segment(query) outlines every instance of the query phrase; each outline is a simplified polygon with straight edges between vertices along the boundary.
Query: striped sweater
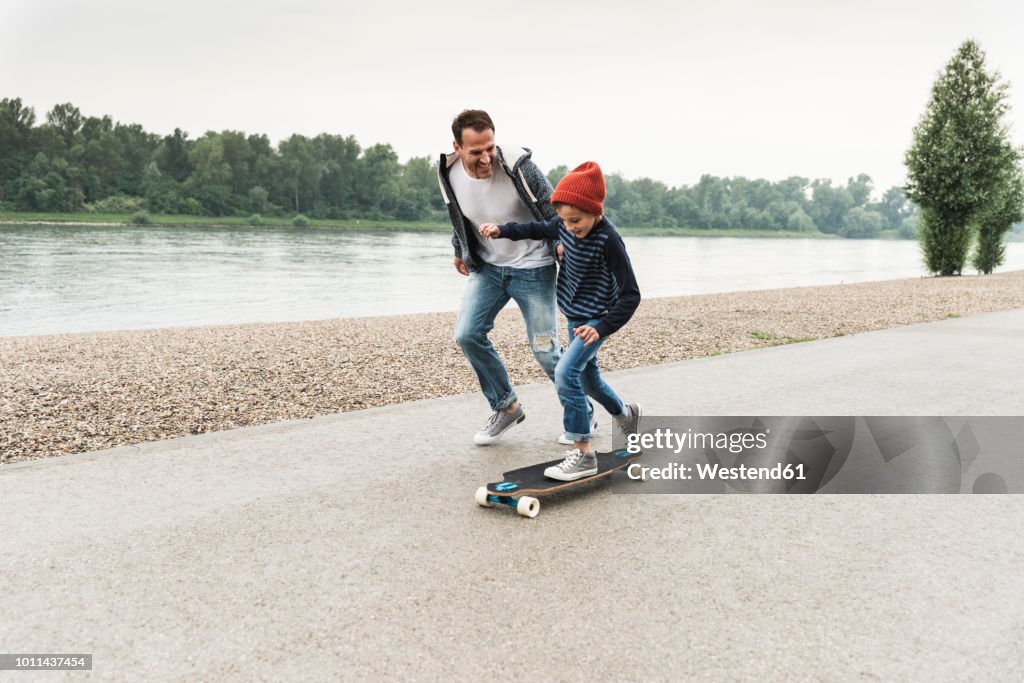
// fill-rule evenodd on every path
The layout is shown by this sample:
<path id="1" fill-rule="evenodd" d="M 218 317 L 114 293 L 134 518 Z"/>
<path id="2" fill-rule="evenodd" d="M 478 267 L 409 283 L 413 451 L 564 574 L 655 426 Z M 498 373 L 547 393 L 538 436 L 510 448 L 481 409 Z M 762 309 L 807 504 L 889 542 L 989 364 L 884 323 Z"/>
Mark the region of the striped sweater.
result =
<path id="1" fill-rule="evenodd" d="M 640 304 L 641 296 L 630 261 L 621 237 L 612 223 L 605 217 L 582 239 L 566 229 L 560 217 L 549 220 L 521 224 L 509 223 L 500 226 L 500 237 L 514 240 L 527 239 L 559 239 L 564 249 L 564 255 L 559 272 L 556 291 L 559 309 L 570 320 L 600 319 L 594 327 L 602 338 L 612 334 L 628 322 Z"/>

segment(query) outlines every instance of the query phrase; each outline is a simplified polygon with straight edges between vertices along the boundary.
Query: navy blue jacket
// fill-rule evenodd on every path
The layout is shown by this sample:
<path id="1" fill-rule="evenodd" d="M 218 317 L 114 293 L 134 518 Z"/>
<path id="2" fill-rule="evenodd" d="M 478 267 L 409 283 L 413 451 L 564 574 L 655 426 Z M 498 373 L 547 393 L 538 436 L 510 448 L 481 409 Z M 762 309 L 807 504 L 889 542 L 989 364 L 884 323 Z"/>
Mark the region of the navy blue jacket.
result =
<path id="1" fill-rule="evenodd" d="M 623 240 L 613 224 L 604 217 L 582 240 L 567 229 L 559 217 L 549 220 L 521 224 L 509 223 L 500 226 L 500 237 L 514 240 L 525 239 L 559 239 L 564 249 L 564 255 L 559 271 L 556 291 L 559 308 L 566 317 L 572 320 L 600 319 L 594 327 L 602 338 L 612 334 L 626 324 L 639 306 L 641 295 Z"/>

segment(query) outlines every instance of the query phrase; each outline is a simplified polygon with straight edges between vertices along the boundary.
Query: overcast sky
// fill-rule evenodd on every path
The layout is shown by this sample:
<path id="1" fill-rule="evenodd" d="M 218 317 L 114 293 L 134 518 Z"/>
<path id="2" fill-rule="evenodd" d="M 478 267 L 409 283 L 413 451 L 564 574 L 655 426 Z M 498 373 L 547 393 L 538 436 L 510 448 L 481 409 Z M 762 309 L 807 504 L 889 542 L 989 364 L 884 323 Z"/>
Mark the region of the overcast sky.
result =
<path id="1" fill-rule="evenodd" d="M 354 135 L 362 146 L 390 142 L 402 160 L 451 150 L 450 119 L 463 108 L 487 108 L 496 122 L 498 143 L 527 145 L 543 169 L 592 159 L 627 178 L 652 177 L 673 186 L 694 184 L 702 174 L 780 179 L 794 175 L 845 182 L 848 177 L 867 172 L 879 190 L 904 182 L 903 155 L 937 74 L 965 38 L 979 41 L 991 66 L 1011 83 L 1011 123 L 1024 114 L 1024 9 L 1011 0 L 860 0 L 582 1 L 456 2 L 275 0 L 92 0 L 0 0 L 0 97 L 18 97 L 35 108 L 40 123 L 54 103 L 71 102 L 88 115 L 105 115 L 164 135 L 179 126 L 195 138 L 212 129 L 265 133 L 275 142 L 293 133 Z M 1022 142 L 1019 124 L 1013 124 L 1014 140 Z"/>

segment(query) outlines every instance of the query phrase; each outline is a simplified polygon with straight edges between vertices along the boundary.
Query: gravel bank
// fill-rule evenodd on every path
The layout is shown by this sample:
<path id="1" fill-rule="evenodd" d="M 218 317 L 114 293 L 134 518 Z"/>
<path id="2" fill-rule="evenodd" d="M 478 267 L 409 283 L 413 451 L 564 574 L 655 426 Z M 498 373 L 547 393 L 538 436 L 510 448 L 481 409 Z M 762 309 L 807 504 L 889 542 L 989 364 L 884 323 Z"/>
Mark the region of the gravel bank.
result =
<path id="1" fill-rule="evenodd" d="M 288 323 L 221 326 L 83 334 L 0 338 L 0 464 L 47 457 L 479 390 L 474 376 L 452 339 L 454 313 Z M 892 327 L 978 313 L 1024 307 L 1024 270 L 996 275 L 932 278 L 644 300 L 634 319 L 601 350 L 602 368 L 615 370 Z M 526 344 L 523 321 L 515 307 L 503 311 L 491 335 L 516 384 L 544 379 Z"/>

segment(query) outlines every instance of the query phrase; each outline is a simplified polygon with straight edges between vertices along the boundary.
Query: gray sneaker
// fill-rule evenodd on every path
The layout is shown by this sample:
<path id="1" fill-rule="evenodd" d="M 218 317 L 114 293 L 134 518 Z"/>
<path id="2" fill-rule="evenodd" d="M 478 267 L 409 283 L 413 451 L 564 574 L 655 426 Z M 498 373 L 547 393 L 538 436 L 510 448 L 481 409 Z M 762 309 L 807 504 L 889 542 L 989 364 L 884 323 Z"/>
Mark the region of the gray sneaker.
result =
<path id="1" fill-rule="evenodd" d="M 497 441 L 499 436 L 515 425 L 522 422 L 525 418 L 525 414 L 522 406 L 520 403 L 516 410 L 510 413 L 503 410 L 495 411 L 491 416 L 487 424 L 474 437 L 474 442 L 478 445 L 486 445 L 491 444 Z"/>
<path id="2" fill-rule="evenodd" d="M 573 445 L 574 441 L 570 438 L 566 432 L 563 432 L 558 439 L 558 443 L 564 445 Z M 596 432 L 598 425 L 597 417 L 592 413 L 590 417 L 591 423 L 590 425 L 591 429 L 591 433 Z"/>
<path id="3" fill-rule="evenodd" d="M 567 452 L 567 457 L 559 464 L 546 468 L 544 473 L 547 477 L 563 481 L 572 481 L 597 474 L 597 460 L 594 451 L 581 452 L 577 448 Z"/>
<path id="4" fill-rule="evenodd" d="M 641 404 L 625 404 L 627 415 L 624 421 L 617 424 L 626 438 L 631 434 L 635 434 L 639 432 L 639 423 L 643 412 Z"/>

